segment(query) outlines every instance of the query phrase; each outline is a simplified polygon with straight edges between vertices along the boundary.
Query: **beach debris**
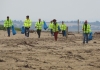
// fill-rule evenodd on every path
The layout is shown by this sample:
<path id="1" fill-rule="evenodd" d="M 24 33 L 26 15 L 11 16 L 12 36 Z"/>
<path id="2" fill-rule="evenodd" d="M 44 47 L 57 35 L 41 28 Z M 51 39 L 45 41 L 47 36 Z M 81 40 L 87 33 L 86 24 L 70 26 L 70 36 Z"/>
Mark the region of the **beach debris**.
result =
<path id="1" fill-rule="evenodd" d="M 93 43 L 97 43 L 95 40 Z"/>
<path id="2" fill-rule="evenodd" d="M 0 59 L 0 62 L 6 62 L 4 60 Z"/>

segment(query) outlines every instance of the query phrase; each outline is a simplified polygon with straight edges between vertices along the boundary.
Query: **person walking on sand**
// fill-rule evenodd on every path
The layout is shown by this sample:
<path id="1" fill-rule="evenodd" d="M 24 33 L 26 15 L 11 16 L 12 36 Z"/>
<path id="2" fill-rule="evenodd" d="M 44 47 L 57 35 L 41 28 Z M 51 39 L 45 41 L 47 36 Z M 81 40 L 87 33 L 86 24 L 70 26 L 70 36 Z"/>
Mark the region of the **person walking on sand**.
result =
<path id="1" fill-rule="evenodd" d="M 8 37 L 10 37 L 10 31 L 13 24 L 12 25 L 12 20 L 8 17 L 10 16 L 7 16 L 7 20 L 4 21 L 4 27 L 7 28 Z"/>
<path id="2" fill-rule="evenodd" d="M 53 29 L 55 41 L 57 41 L 58 35 L 58 30 L 59 32 L 58 28 L 59 26 L 57 22 L 56 23 L 56 19 L 53 19 Z"/>
<path id="3" fill-rule="evenodd" d="M 51 36 L 53 36 L 53 22 L 51 21 L 49 25 L 50 33 L 51 31 Z"/>
<path id="4" fill-rule="evenodd" d="M 65 36 L 66 26 L 62 20 L 62 23 L 60 27 L 62 32 L 62 33 L 63 38 Z"/>
<path id="5" fill-rule="evenodd" d="M 30 16 L 26 16 L 26 20 L 24 22 L 25 32 L 25 36 L 28 37 L 29 37 L 29 30 L 32 24 L 32 22 L 29 17 Z"/>
<path id="6" fill-rule="evenodd" d="M 83 44 L 85 44 L 85 40 L 87 44 L 88 42 L 88 35 L 90 32 L 90 26 L 87 22 L 87 20 L 86 20 L 83 25 L 82 27 L 83 33 Z"/>
<path id="7" fill-rule="evenodd" d="M 44 21 L 40 21 L 42 20 L 40 18 L 38 22 L 36 22 L 35 27 L 37 30 L 38 38 L 40 38 L 41 34 L 42 27 L 44 23 Z"/>

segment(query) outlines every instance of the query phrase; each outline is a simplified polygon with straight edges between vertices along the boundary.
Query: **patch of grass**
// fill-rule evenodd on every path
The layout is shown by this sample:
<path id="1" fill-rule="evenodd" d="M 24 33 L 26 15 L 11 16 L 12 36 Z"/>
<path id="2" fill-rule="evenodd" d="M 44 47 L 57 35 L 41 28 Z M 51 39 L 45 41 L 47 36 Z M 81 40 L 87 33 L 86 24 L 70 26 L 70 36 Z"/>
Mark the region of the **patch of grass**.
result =
<path id="1" fill-rule="evenodd" d="M 6 28 L 2 25 L 0 25 L 0 30 L 6 30 Z M 21 28 L 17 28 L 15 27 L 16 32 L 17 31 L 21 31 Z"/>

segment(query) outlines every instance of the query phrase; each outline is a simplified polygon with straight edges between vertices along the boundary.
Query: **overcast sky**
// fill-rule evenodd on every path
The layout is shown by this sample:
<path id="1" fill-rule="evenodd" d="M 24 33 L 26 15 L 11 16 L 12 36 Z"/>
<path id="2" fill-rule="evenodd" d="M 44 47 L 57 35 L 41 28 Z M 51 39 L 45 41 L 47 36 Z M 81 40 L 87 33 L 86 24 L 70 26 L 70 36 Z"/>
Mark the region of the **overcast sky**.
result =
<path id="1" fill-rule="evenodd" d="M 31 20 L 33 21 L 37 21 L 39 17 L 40 18 L 43 20 L 49 21 L 54 18 L 55 18 L 59 21 L 63 21 L 62 20 L 66 21 L 75 20 L 79 19 L 84 21 L 85 20 L 92 21 L 96 21 L 96 20 L 100 21 L 100 0 L 0 0 L 0 20 L 5 20 L 6 18 L 6 16 L 11 16 L 9 17 L 13 20 L 25 20 L 27 14 L 28 15 L 29 15 Z"/>

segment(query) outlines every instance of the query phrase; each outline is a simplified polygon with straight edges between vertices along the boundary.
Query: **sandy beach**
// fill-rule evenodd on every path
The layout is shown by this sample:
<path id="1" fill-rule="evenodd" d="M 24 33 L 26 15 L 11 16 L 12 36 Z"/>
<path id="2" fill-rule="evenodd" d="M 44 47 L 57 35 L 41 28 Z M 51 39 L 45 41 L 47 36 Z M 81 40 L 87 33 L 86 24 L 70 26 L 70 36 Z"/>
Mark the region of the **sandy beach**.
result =
<path id="1" fill-rule="evenodd" d="M 51 34 L 47 32 L 43 32 L 41 33 L 41 37 L 39 40 L 36 33 L 30 33 L 30 37 L 28 38 L 25 37 L 23 33 L 22 35 L 21 32 L 17 32 L 16 36 L 11 34 L 11 37 L 7 37 L 7 32 L 5 31 L 0 31 L 0 70 L 100 70 L 100 36 L 94 36 L 94 39 L 88 42 L 90 43 L 83 45 L 82 42 L 82 34 L 80 34 L 68 35 L 68 36 L 67 40 L 66 37 L 62 37 L 62 36 L 60 33 L 58 36 L 58 41 L 54 41 L 54 37 L 50 35 Z"/>

